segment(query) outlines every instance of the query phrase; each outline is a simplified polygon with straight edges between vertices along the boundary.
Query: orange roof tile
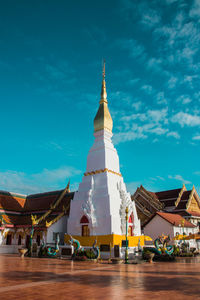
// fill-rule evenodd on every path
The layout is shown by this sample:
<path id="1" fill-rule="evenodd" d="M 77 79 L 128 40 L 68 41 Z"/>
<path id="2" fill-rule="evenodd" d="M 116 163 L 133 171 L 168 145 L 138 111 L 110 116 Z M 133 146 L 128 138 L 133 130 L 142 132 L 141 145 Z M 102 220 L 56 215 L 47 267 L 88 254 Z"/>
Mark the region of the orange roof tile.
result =
<path id="1" fill-rule="evenodd" d="M 177 226 L 181 225 L 181 223 L 184 219 L 184 227 L 189 227 L 193 228 L 196 226 L 194 225 L 188 221 L 186 220 L 181 216 L 177 214 L 166 213 L 162 212 L 156 212 L 157 216 L 158 215 L 167 221 L 175 226 Z"/>
<path id="2" fill-rule="evenodd" d="M 13 211 L 22 211 L 25 203 L 26 199 L 25 197 L 21 197 L 16 195 L 13 195 L 12 193 L 0 191 L 0 209 L 8 210 Z"/>

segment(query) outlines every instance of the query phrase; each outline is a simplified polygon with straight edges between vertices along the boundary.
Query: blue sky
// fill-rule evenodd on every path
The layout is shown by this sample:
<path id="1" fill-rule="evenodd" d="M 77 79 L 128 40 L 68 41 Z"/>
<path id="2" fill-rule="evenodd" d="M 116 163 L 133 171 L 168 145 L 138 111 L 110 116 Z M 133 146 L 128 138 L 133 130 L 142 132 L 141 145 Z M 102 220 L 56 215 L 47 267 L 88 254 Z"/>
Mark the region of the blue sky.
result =
<path id="1" fill-rule="evenodd" d="M 10 1 L 1 2 L 0 17 L 0 100 L 1 105 L 0 116 L 1 139 L 0 156 L 0 189 L 27 194 L 64 188 L 70 177 L 72 190 L 76 189 L 86 168 L 87 154 L 93 143 L 93 120 L 98 107 L 101 85 L 101 72 L 102 58 L 106 58 L 106 78 L 109 107 L 114 122 L 113 139 L 120 158 L 121 170 L 129 191 L 133 192 L 140 184 L 153 191 L 178 188 L 184 183 L 188 189 L 194 185 L 200 192 L 200 58 L 200 0 L 154 0 L 64 1 L 46 0 L 34 1 Z"/>

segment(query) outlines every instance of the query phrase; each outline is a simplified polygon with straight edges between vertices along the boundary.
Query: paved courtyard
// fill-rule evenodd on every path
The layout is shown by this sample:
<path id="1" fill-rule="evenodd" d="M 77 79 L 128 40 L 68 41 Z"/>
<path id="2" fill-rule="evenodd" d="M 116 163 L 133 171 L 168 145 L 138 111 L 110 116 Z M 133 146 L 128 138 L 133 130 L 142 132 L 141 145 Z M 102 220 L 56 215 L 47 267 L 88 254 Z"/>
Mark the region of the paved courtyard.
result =
<path id="1" fill-rule="evenodd" d="M 21 258 L 14 255 L 0 255 L 0 299 L 21 299 L 58 299 L 137 299 L 200 299 L 200 258 L 182 260 L 176 263 L 146 263 L 135 265 L 131 264 L 127 265 L 115 265 L 104 263 L 98 263 L 74 262 L 58 259 Z"/>

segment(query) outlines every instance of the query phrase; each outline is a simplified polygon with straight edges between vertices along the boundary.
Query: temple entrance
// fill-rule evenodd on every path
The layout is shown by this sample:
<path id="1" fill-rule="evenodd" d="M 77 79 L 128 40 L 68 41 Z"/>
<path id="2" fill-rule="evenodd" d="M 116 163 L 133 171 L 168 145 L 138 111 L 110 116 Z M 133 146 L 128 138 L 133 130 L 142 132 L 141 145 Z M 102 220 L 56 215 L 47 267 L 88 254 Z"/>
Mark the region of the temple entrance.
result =
<path id="1" fill-rule="evenodd" d="M 27 235 L 26 238 L 26 248 L 29 248 L 30 242 L 30 235 Z"/>
<path id="2" fill-rule="evenodd" d="M 114 245 L 114 257 L 119 258 L 120 257 L 119 246 L 120 245 Z"/>
<path id="3" fill-rule="evenodd" d="M 6 241 L 6 245 L 11 245 L 12 243 L 12 235 L 11 234 L 7 234 Z"/>
<path id="4" fill-rule="evenodd" d="M 128 236 L 132 236 L 133 234 L 132 230 L 132 226 L 129 226 L 128 229 Z"/>
<path id="5" fill-rule="evenodd" d="M 83 215 L 80 221 L 80 222 L 82 225 L 82 236 L 90 236 L 90 232 L 89 225 L 88 226 L 89 222 L 88 218 L 84 215 Z"/>
<path id="6" fill-rule="evenodd" d="M 90 231 L 88 225 L 82 225 L 82 236 L 90 236 Z"/>

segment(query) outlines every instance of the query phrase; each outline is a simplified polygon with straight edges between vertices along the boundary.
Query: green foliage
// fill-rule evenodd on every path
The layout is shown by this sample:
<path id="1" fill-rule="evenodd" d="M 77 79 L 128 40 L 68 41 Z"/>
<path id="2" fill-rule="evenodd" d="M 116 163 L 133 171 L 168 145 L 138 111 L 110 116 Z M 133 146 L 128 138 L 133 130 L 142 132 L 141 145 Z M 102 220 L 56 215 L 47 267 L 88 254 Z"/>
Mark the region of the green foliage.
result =
<path id="1" fill-rule="evenodd" d="M 142 255 L 142 259 L 145 260 L 149 260 L 149 258 L 152 254 L 152 252 L 148 250 L 149 249 L 144 247 L 143 250 Z"/>
<path id="2" fill-rule="evenodd" d="M 91 250 L 93 249 L 89 249 L 87 250 L 86 251 L 86 255 L 88 259 L 95 259 L 96 257 L 95 253 Z"/>
<path id="3" fill-rule="evenodd" d="M 180 254 L 180 248 L 178 246 L 174 245 L 174 250 L 173 255 L 175 256 L 179 256 Z"/>

